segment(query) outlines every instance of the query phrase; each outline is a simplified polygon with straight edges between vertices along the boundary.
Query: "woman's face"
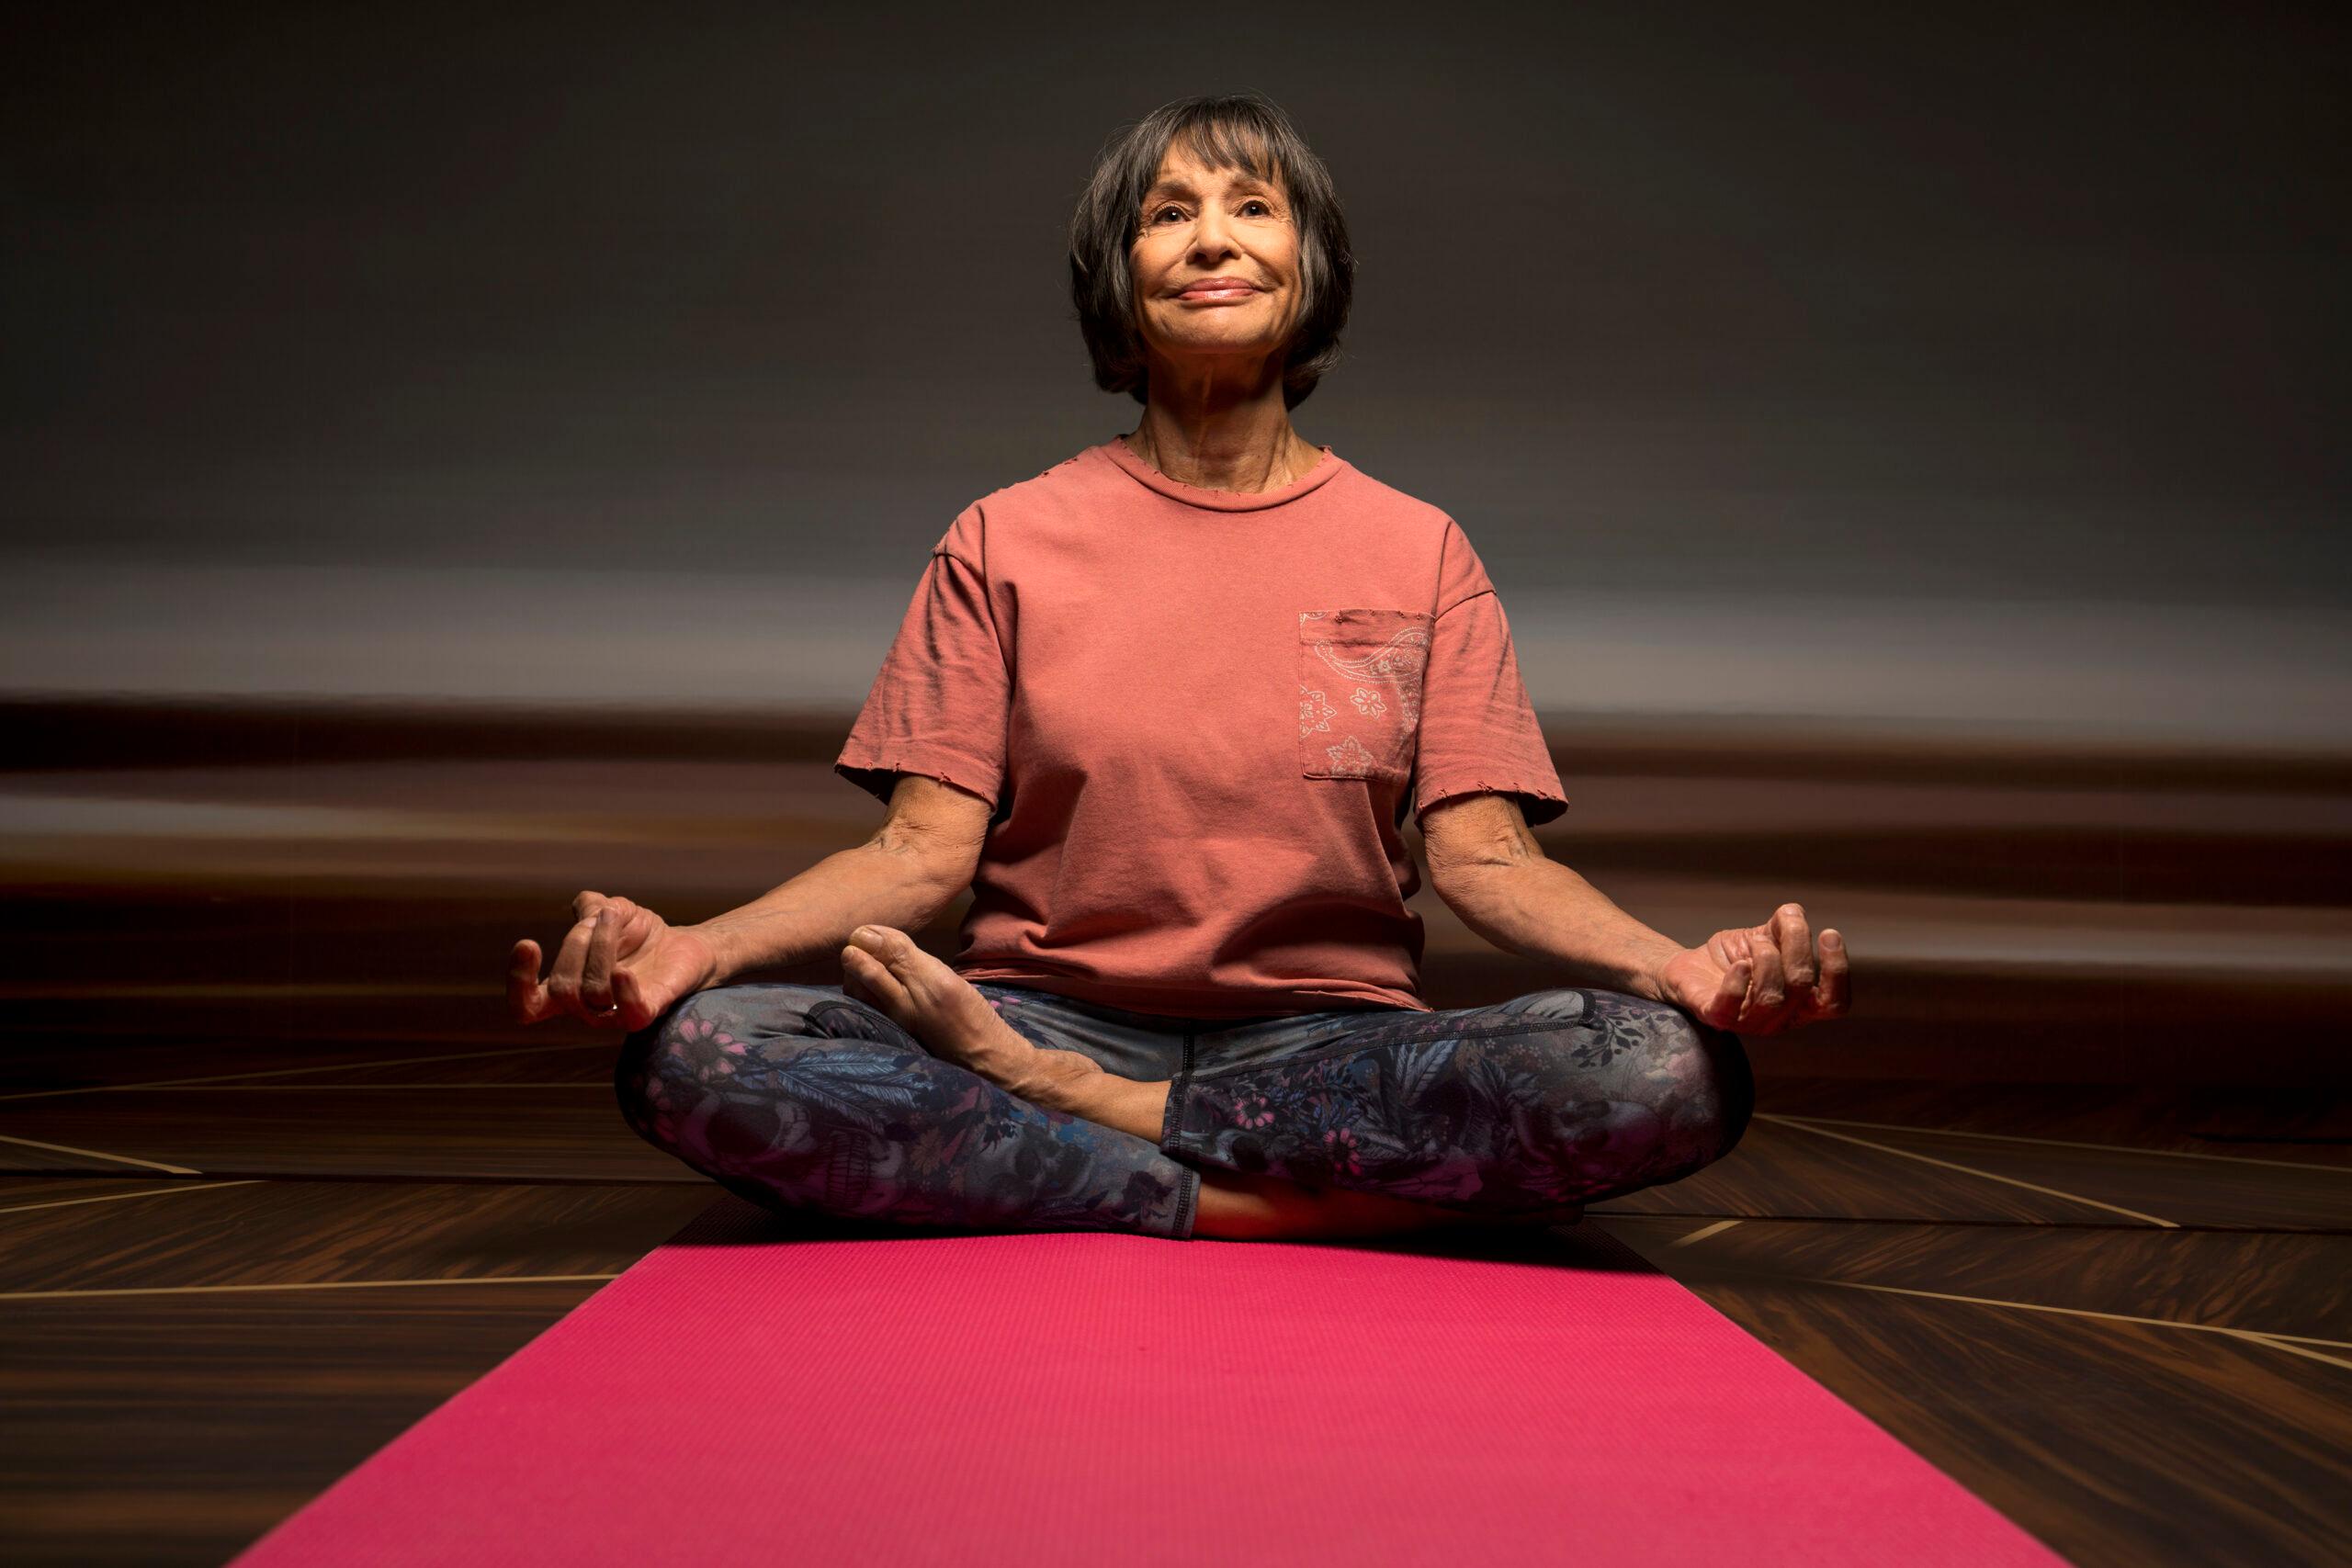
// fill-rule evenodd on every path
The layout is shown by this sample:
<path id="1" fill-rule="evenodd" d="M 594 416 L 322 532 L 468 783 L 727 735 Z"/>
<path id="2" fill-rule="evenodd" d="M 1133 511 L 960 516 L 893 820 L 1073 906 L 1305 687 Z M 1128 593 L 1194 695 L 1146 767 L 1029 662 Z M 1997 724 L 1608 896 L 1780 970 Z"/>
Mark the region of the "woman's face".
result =
<path id="1" fill-rule="evenodd" d="M 1242 169 L 1209 171 L 1182 147 L 1170 147 L 1145 199 L 1131 257 L 1139 327 L 1151 352 L 1167 359 L 1267 355 L 1283 349 L 1290 336 L 1298 301 L 1298 233 L 1286 193 L 1276 183 L 1261 182 Z M 1238 287 L 1218 289 L 1199 287 L 1216 279 L 1238 280 Z"/>

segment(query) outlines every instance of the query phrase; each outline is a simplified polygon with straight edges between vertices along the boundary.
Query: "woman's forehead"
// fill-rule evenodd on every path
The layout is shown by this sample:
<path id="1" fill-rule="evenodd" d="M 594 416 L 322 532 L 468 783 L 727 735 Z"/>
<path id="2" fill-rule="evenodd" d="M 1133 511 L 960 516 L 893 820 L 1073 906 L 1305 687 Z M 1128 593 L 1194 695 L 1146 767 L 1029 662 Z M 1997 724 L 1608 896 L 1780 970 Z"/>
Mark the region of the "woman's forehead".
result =
<path id="1" fill-rule="evenodd" d="M 1161 163 L 1147 195 L 1191 193 L 1234 185 L 1279 189 L 1278 173 L 1268 160 L 1261 160 L 1269 174 L 1262 177 L 1241 166 L 1212 167 L 1186 147 L 1171 147 Z"/>

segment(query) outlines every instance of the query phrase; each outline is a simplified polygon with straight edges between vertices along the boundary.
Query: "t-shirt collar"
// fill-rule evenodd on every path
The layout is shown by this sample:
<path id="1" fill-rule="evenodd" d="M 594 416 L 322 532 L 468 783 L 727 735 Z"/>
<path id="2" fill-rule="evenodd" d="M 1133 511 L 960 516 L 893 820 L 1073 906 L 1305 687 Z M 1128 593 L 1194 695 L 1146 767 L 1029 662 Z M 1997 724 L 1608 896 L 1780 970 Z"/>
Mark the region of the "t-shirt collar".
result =
<path id="1" fill-rule="evenodd" d="M 1283 504 L 1318 488 L 1336 475 L 1345 464 L 1328 445 L 1317 448 L 1323 455 L 1316 466 L 1282 487 L 1261 492 L 1227 491 L 1193 486 L 1164 475 L 1128 446 L 1121 436 L 1114 436 L 1099 447 L 1108 459 L 1142 484 L 1182 503 L 1202 509 L 1230 512 L 1253 511 Z"/>

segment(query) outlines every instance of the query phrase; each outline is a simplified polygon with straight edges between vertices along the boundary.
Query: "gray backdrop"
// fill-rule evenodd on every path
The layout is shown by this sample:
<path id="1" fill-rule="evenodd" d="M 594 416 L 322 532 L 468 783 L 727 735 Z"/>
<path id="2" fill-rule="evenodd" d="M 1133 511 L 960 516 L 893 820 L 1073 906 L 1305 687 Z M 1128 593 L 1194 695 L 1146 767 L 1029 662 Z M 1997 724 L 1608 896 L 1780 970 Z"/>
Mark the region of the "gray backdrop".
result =
<path id="1" fill-rule="evenodd" d="M 1730 712 L 2324 745 L 2344 738 L 2347 355 L 2345 40 L 2328 8 L 1706 6 L 1244 8 L 1230 25 L 1135 7 L 789 6 L 733 9 L 51 8 L 13 29 L 6 110 L 6 558 L 18 589 L 1 651 L 6 690 L 286 693 L 838 706 L 861 696 L 931 543 L 965 502 L 1134 424 L 1137 405 L 1094 390 L 1066 295 L 1063 227 L 1095 149 L 1117 127 L 1181 95 L 1255 86 L 1284 105 L 1334 171 L 1362 257 L 1348 359 L 1295 416 L 1303 434 L 1460 518 L 1494 571 L 1545 711 Z"/>

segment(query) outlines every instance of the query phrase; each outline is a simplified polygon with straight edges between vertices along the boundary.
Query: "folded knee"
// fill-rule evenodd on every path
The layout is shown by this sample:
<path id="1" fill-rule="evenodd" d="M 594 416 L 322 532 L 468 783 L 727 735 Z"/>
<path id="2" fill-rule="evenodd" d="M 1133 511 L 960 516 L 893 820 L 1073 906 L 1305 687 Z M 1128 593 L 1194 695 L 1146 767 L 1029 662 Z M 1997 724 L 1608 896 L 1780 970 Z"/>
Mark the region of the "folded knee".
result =
<path id="1" fill-rule="evenodd" d="M 1585 1106 L 1581 1115 L 1624 1122 L 1622 1134 L 1655 1140 L 1650 1157 L 1673 1168 L 1652 1179 L 1676 1180 L 1729 1155 L 1743 1136 L 1754 1111 L 1753 1079 L 1744 1044 L 1736 1034 L 1704 1023 L 1672 1005 L 1617 993 L 1595 993 L 1583 1034 L 1566 1056 L 1575 1070 L 1563 1073 L 1562 1095 Z"/>
<path id="2" fill-rule="evenodd" d="M 1712 1081 L 1719 1144 L 1711 1158 L 1721 1159 L 1736 1148 L 1752 1119 L 1756 1103 L 1752 1066 L 1741 1037 L 1728 1031 L 1694 1023 Z"/>
<path id="3" fill-rule="evenodd" d="M 721 1065 L 730 1047 L 741 1043 L 741 1001 L 727 995 L 732 987 L 718 987 L 690 994 L 625 1039 L 615 1070 L 615 1092 L 627 1120 L 642 1135 L 666 1147 L 674 1144 L 675 1122 L 685 1110 L 684 1102 Z"/>
<path id="4" fill-rule="evenodd" d="M 687 1043 L 725 1032 L 740 1038 L 751 1032 L 760 994 L 769 988 L 754 985 L 719 986 L 692 992 L 675 1001 L 648 1025 L 645 1032 L 662 1035 L 675 1043 Z"/>
<path id="5" fill-rule="evenodd" d="M 1644 1082 L 1653 1091 L 1652 1105 L 1686 1148 L 1692 1171 L 1727 1156 L 1736 1146 L 1751 1121 L 1755 1101 L 1752 1074 L 1743 1041 L 1732 1032 L 1704 1023 L 1679 1009 L 1658 1003 L 1658 1016 L 1651 1027 L 1652 1053 Z"/>

